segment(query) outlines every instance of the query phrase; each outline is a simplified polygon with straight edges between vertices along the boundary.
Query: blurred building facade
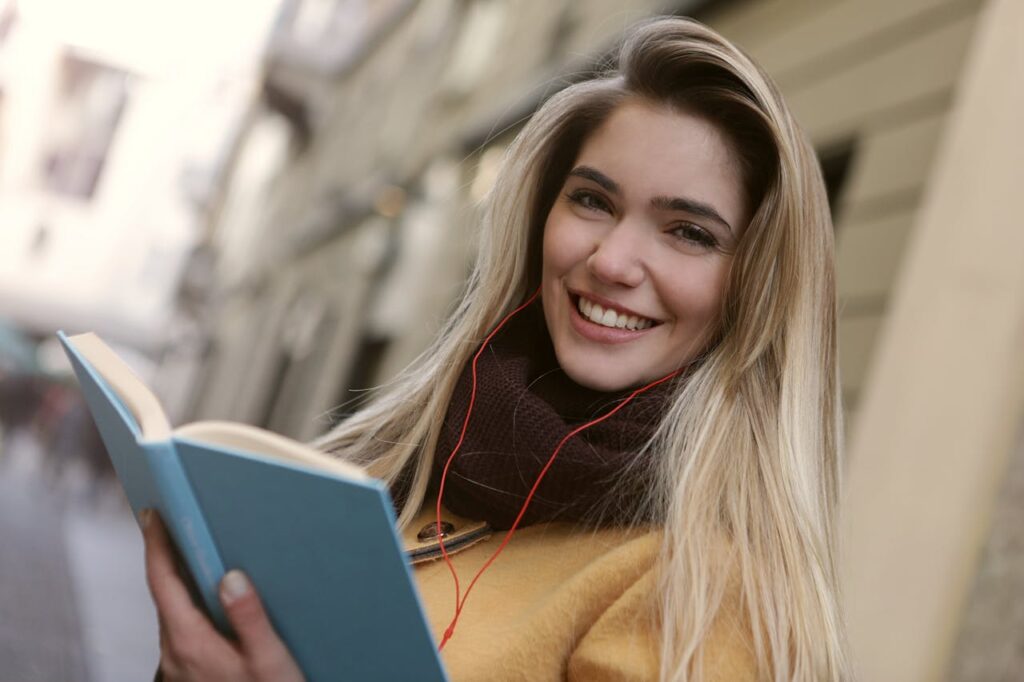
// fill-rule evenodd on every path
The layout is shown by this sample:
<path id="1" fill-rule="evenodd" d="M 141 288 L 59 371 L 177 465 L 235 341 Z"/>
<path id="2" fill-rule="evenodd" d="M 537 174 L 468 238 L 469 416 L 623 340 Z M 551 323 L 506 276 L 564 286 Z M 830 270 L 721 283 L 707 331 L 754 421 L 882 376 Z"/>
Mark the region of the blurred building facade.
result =
<path id="1" fill-rule="evenodd" d="M 1024 550 L 1018 524 L 1024 505 L 1024 449 L 1020 445 L 1024 380 L 1020 373 L 1024 322 L 1021 223 L 1011 215 L 1010 179 L 1021 175 L 1021 56 L 1015 42 L 1024 20 L 1017 0 L 759 0 L 723 2 L 633 2 L 546 0 L 378 0 L 289 0 L 284 4 L 268 48 L 260 91 L 233 146 L 227 171 L 206 208 L 206 228 L 179 290 L 178 311 L 202 333 L 166 357 L 164 376 L 178 394 L 179 418 L 236 418 L 307 440 L 357 405 L 361 390 L 385 382 L 423 350 L 461 290 L 474 252 L 476 203 L 488 188 L 503 147 L 545 98 L 599 61 L 633 20 L 659 13 L 695 15 L 746 49 L 774 76 L 819 151 L 832 194 L 838 244 L 841 360 L 849 449 L 845 564 L 852 645 L 863 680 L 1007 680 L 1024 667 Z"/>
<path id="2" fill-rule="evenodd" d="M 278 0 L 254 0 L 245 17 L 231 20 L 232 34 L 209 34 L 219 24 L 216 10 L 197 11 L 189 2 L 153 7 L 107 0 L 87 4 L 45 0 L 0 0 L 0 316 L 39 336 L 49 336 L 54 329 L 95 330 L 111 340 L 155 356 L 167 341 L 166 332 L 184 325 L 167 323 L 177 310 L 179 282 L 202 223 L 210 186 L 226 162 L 231 137 L 247 110 L 260 66 L 259 58 Z M 186 28 L 191 41 L 187 54 L 182 54 L 181 38 Z"/>

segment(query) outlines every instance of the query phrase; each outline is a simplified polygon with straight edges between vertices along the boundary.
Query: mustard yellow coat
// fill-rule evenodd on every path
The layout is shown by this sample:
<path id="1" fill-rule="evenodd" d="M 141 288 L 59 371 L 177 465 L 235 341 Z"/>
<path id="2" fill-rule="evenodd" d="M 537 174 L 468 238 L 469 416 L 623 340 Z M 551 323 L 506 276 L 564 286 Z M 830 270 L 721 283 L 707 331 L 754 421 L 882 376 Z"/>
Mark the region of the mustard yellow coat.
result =
<path id="1" fill-rule="evenodd" d="M 553 523 L 521 528 L 473 589 L 442 655 L 452 682 L 509 680 L 592 682 L 658 680 L 660 632 L 651 615 L 657 599 L 656 562 L 662 536 L 658 529 L 607 529 L 582 531 L 569 524 Z M 434 511 L 430 504 L 405 534 L 406 547 L 414 556 L 414 573 L 435 639 L 439 642 L 455 611 L 454 583 L 449 569 L 438 555 L 436 538 L 417 539 L 418 532 L 433 523 Z M 742 625 L 738 596 L 729 595 L 705 646 L 706 680 L 737 682 L 757 679 L 749 630 Z M 487 536 L 484 526 L 443 511 L 442 518 L 455 528 L 444 540 L 464 593 L 475 574 L 500 545 L 504 532 Z"/>

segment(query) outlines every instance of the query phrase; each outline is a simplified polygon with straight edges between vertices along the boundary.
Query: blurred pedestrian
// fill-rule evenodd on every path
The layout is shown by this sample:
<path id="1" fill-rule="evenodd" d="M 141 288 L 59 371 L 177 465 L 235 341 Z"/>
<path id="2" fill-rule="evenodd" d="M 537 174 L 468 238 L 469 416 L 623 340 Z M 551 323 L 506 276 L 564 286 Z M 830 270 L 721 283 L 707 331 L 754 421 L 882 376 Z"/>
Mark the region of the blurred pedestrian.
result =
<path id="1" fill-rule="evenodd" d="M 33 437 L 33 427 L 45 393 L 45 384 L 38 374 L 16 371 L 0 375 L 0 429 L 2 436 L 0 443 L 0 465 L 9 462 L 15 452 L 20 450 L 24 439 Z"/>

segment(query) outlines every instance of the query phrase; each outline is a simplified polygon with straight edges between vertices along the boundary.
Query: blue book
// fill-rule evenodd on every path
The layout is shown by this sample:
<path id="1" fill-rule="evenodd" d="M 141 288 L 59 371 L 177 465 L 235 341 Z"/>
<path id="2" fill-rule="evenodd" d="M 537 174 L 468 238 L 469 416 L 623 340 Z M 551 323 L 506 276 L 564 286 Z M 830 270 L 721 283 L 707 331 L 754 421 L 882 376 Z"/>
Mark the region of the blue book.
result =
<path id="1" fill-rule="evenodd" d="M 392 504 L 385 484 L 366 475 L 360 468 L 330 457 L 289 439 L 251 426 L 226 422 L 199 422 L 172 429 L 156 397 L 96 334 L 59 335 L 134 513 L 150 507 L 158 510 L 194 582 L 197 599 L 223 633 L 231 633 L 218 598 L 218 585 L 226 570 L 242 568 L 255 585 L 276 629 L 311 682 L 333 680 L 442 681 L 447 679 L 420 602 L 396 526 Z"/>

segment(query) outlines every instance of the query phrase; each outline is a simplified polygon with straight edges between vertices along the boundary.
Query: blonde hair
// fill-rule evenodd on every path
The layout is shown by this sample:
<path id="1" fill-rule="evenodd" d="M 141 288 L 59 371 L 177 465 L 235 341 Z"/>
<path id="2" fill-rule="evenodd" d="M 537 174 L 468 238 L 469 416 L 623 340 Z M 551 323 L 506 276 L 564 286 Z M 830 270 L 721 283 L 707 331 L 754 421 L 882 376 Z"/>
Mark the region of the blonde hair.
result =
<path id="1" fill-rule="evenodd" d="M 359 462 L 390 484 L 403 483 L 409 492 L 398 522 L 405 527 L 424 503 L 437 437 L 459 372 L 486 333 L 539 283 L 540 235 L 547 212 L 586 137 L 625 99 L 636 98 L 693 112 L 716 124 L 730 141 L 742 169 L 751 219 L 735 253 L 714 343 L 688 371 L 647 448 L 654 471 L 649 507 L 665 524 L 661 556 L 661 680 L 683 681 L 702 678 L 702 648 L 727 591 L 738 588 L 762 674 L 773 679 L 819 680 L 847 678 L 848 670 L 838 599 L 836 534 L 841 414 L 838 390 L 833 233 L 817 158 L 770 80 L 745 54 L 705 26 L 686 19 L 664 18 L 642 23 L 627 35 L 614 66 L 549 98 L 510 145 L 494 188 L 485 203 L 479 253 L 464 296 L 432 347 L 358 412 L 318 441 L 321 448 Z"/>

